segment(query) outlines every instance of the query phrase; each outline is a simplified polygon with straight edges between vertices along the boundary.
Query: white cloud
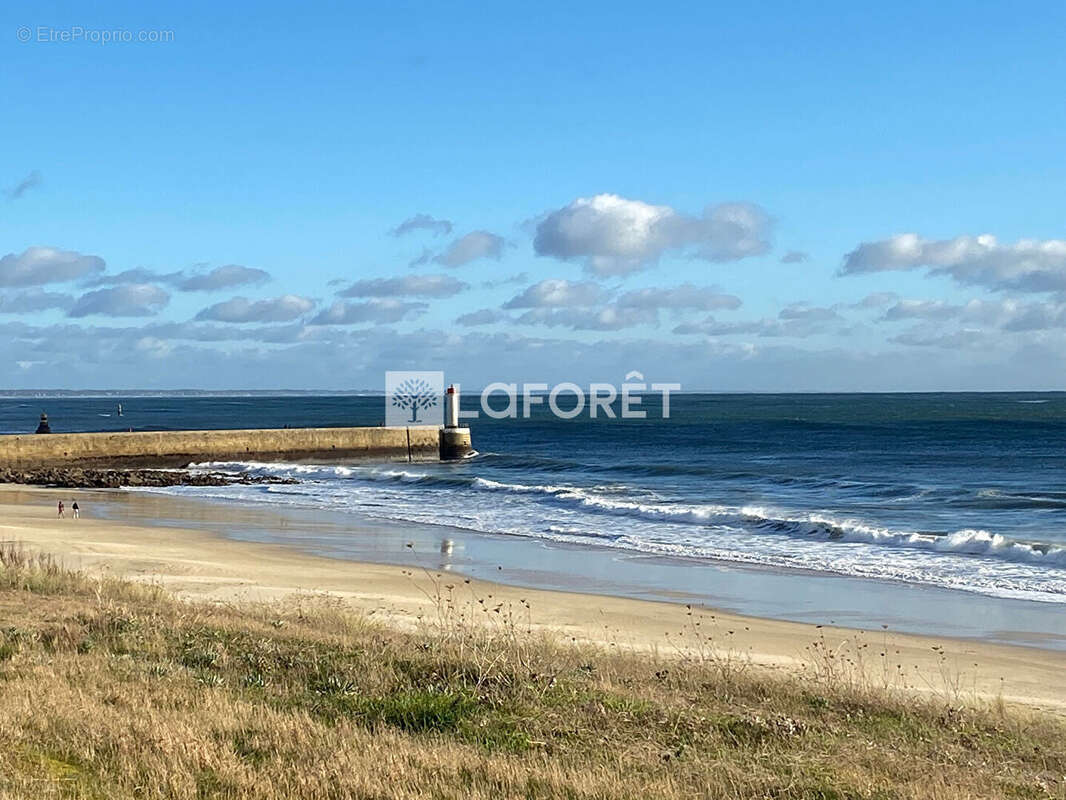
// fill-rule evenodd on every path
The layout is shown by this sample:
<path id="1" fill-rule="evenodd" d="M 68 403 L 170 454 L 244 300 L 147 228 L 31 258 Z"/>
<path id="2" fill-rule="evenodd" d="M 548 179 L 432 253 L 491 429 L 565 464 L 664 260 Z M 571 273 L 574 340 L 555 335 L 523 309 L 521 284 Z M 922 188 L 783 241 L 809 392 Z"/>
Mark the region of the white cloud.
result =
<path id="1" fill-rule="evenodd" d="M 491 324 L 497 322 L 507 319 L 506 315 L 495 309 L 481 309 L 476 311 L 464 314 L 455 319 L 457 324 L 468 327 Z"/>
<path id="2" fill-rule="evenodd" d="M 162 273 L 142 267 L 136 267 L 113 274 L 101 274 L 84 281 L 82 285 L 87 287 L 112 286 L 126 284 L 161 283 L 172 284 L 177 281 L 184 279 L 185 274 L 181 272 Z"/>
<path id="3" fill-rule="evenodd" d="M 1002 329 L 1013 332 L 1039 331 L 1066 328 L 1066 304 L 1060 303 L 1033 303 L 1017 306 L 1010 318 L 1003 323 Z"/>
<path id="4" fill-rule="evenodd" d="M 958 316 L 959 308 L 943 301 L 935 300 L 923 300 L 901 299 L 885 311 L 881 318 L 884 321 L 894 321 L 906 319 L 950 319 Z"/>
<path id="5" fill-rule="evenodd" d="M 623 309 L 613 304 L 600 309 L 580 308 L 554 308 L 546 307 L 534 308 L 521 315 L 516 321 L 521 324 L 532 324 L 553 327 L 564 327 L 577 330 L 615 331 L 642 325 L 658 325 L 658 314 L 656 309 L 631 307 Z"/>
<path id="6" fill-rule="evenodd" d="M 787 264 L 802 263 L 809 260 L 809 254 L 805 252 L 796 250 L 790 250 L 780 257 L 780 262 Z"/>
<path id="7" fill-rule="evenodd" d="M 458 267 L 479 259 L 488 258 L 498 260 L 502 257 L 505 241 L 502 237 L 483 230 L 479 230 L 468 234 L 454 241 L 444 252 L 437 256 L 433 260 L 448 267 Z M 413 261 L 412 266 L 418 263 Z"/>
<path id="8" fill-rule="evenodd" d="M 136 339 L 134 346 L 136 352 L 154 360 L 164 359 L 171 355 L 174 349 L 174 343 L 169 341 L 150 336 L 146 336 Z"/>
<path id="9" fill-rule="evenodd" d="M 79 297 L 67 315 L 74 318 L 92 315 L 101 315 L 119 317 L 152 316 L 169 303 L 169 294 L 159 287 L 149 284 L 129 284 L 116 287 L 93 291 Z"/>
<path id="10" fill-rule="evenodd" d="M 696 335 L 721 336 L 739 334 L 750 334 L 757 335 L 773 326 L 779 327 L 779 323 L 773 320 L 721 322 L 713 317 L 708 317 L 701 321 L 681 323 L 673 329 L 673 333 L 681 335 Z"/>
<path id="11" fill-rule="evenodd" d="M 529 280 L 529 275 L 525 272 L 521 272 L 510 276 L 482 282 L 481 287 L 487 289 L 494 289 L 510 285 L 525 283 Z"/>
<path id="12" fill-rule="evenodd" d="M 785 306 L 779 313 L 779 319 L 786 320 L 801 320 L 814 322 L 840 320 L 841 316 L 834 308 L 812 306 L 807 303 L 797 302 Z"/>
<path id="13" fill-rule="evenodd" d="M 74 303 L 74 299 L 71 295 L 37 290 L 31 290 L 12 295 L 0 296 L 0 314 L 29 313 L 52 309 L 66 310 L 72 307 Z"/>
<path id="14" fill-rule="evenodd" d="M 433 260 L 433 251 L 429 248 L 423 247 L 420 255 L 412 259 L 408 263 L 409 268 L 415 268 L 427 265 Z"/>
<path id="15" fill-rule="evenodd" d="M 10 253 L 0 258 L 0 287 L 24 287 L 71 281 L 104 271 L 105 263 L 101 258 L 72 251 L 65 251 L 50 247 L 33 246 L 27 249 L 20 255 Z"/>
<path id="16" fill-rule="evenodd" d="M 924 347 L 934 347 L 955 350 L 975 350 L 988 349 L 991 343 L 987 333 L 978 329 L 961 330 L 948 332 L 934 331 L 919 327 L 892 337 L 889 341 L 909 346 Z"/>
<path id="17" fill-rule="evenodd" d="M 770 218 L 762 209 L 752 204 L 734 203 L 708 206 L 700 216 L 689 216 L 664 205 L 653 205 L 612 194 L 601 194 L 593 197 L 579 198 L 562 208 L 549 213 L 537 224 L 533 247 L 537 254 L 567 260 L 582 260 L 589 271 L 602 275 L 617 275 L 631 273 L 653 264 L 667 251 L 689 250 L 697 257 L 710 261 L 732 261 L 769 251 Z"/>
<path id="18" fill-rule="evenodd" d="M 912 233 L 897 235 L 885 240 L 862 243 L 845 257 L 842 273 L 849 275 L 883 271 L 925 269 L 932 275 L 948 275 L 962 285 L 980 285 L 996 290 L 1014 290 L 1032 292 L 1066 291 L 1066 240 L 1020 240 L 1012 244 L 1000 244 L 993 235 L 963 236 L 940 241 L 929 240 Z"/>
<path id="19" fill-rule="evenodd" d="M 899 299 L 899 295 L 894 292 L 877 292 L 868 295 L 857 303 L 852 304 L 851 308 L 862 309 L 881 308 L 893 304 Z"/>
<path id="20" fill-rule="evenodd" d="M 905 320 L 941 321 L 955 320 L 992 326 L 1007 322 L 1017 316 L 1022 308 L 1032 308 L 1032 306 L 1023 306 L 1014 300 L 992 301 L 974 299 L 962 304 L 954 304 L 939 300 L 901 299 L 885 310 L 880 319 L 883 323 Z"/>
<path id="21" fill-rule="evenodd" d="M 424 213 L 419 213 L 403 221 L 389 232 L 395 237 L 400 237 L 409 233 L 421 230 L 429 231 L 434 235 L 446 235 L 451 233 L 453 229 L 453 223 L 445 219 L 438 219 Z"/>
<path id="22" fill-rule="evenodd" d="M 99 275 L 85 282 L 85 286 L 113 286 L 125 284 L 162 283 L 184 292 L 214 291 L 241 286 L 264 283 L 270 279 L 270 274 L 260 269 L 231 264 L 218 267 L 208 272 L 198 272 L 190 273 L 184 270 L 165 273 L 141 267 L 132 268 L 119 273 Z"/>
<path id="23" fill-rule="evenodd" d="M 418 275 L 405 277 L 358 280 L 337 294 L 342 297 L 451 297 L 469 288 L 468 284 L 453 277 L 444 275 Z"/>
<path id="24" fill-rule="evenodd" d="M 770 250 L 770 238 L 772 222 L 768 214 L 757 205 L 746 203 L 725 203 L 706 207 L 701 218 L 684 218 L 684 224 L 680 226 L 683 232 L 698 244 L 697 256 L 709 261 L 720 262 L 733 261 L 764 254 Z"/>
<path id="25" fill-rule="evenodd" d="M 812 306 L 805 303 L 792 303 L 782 309 L 776 318 L 764 318 L 756 320 L 725 322 L 709 317 L 699 322 L 688 322 L 680 324 L 673 329 L 674 334 L 715 336 L 750 335 L 766 338 L 805 338 L 830 332 L 842 319 L 835 308 Z"/>
<path id="26" fill-rule="evenodd" d="M 914 332 L 908 332 L 911 338 L 934 338 L 947 335 L 944 330 L 931 327 L 931 323 L 948 323 L 955 322 L 970 326 L 979 325 L 988 332 L 994 329 L 1009 333 L 1049 331 L 1066 328 L 1066 303 L 1058 301 L 1024 303 L 1014 299 L 1006 299 L 999 301 L 974 299 L 958 305 L 939 300 L 901 299 L 885 311 L 878 321 L 885 322 L 914 321 L 928 324 Z M 898 336 L 892 341 L 900 341 Z"/>
<path id="27" fill-rule="evenodd" d="M 41 184 L 42 178 L 39 171 L 33 170 L 24 178 L 18 183 L 5 192 L 11 200 L 16 200 L 21 198 L 29 191 L 35 188 Z"/>
<path id="28" fill-rule="evenodd" d="M 285 322 L 295 320 L 312 310 L 315 305 L 314 300 L 294 295 L 284 295 L 279 297 L 252 302 L 245 297 L 236 297 L 204 309 L 196 315 L 196 319 L 232 323 L 265 322 Z"/>
<path id="29" fill-rule="evenodd" d="M 723 309 L 736 309 L 742 305 L 741 299 L 733 295 L 723 293 L 711 287 L 699 287 L 692 284 L 684 284 L 674 287 L 655 287 L 629 291 L 619 297 L 617 303 L 620 307 L 676 309 L 688 309 L 708 311 Z"/>
<path id="30" fill-rule="evenodd" d="M 612 292 L 592 281 L 573 282 L 563 279 L 547 279 L 529 287 L 503 305 L 503 309 L 530 309 L 515 320 L 521 324 L 532 324 L 586 330 L 615 330 L 644 325 L 658 326 L 660 310 L 678 311 L 695 310 L 735 309 L 741 305 L 740 299 L 713 288 L 685 284 L 674 287 L 653 287 L 625 292 L 612 301 Z"/>
<path id="31" fill-rule="evenodd" d="M 234 264 L 219 266 L 207 273 L 184 276 L 175 281 L 175 285 L 179 290 L 188 292 L 199 291 L 213 291 L 247 285 L 263 283 L 270 279 L 270 274 L 263 270 Z"/>
<path id="32" fill-rule="evenodd" d="M 529 287 L 505 303 L 503 307 L 509 309 L 587 306 L 602 302 L 607 298 L 608 294 L 604 288 L 592 281 L 573 282 L 563 279 L 546 279 Z"/>
<path id="33" fill-rule="evenodd" d="M 353 302 L 337 301 L 329 308 L 318 314 L 309 324 L 314 325 L 344 325 L 364 323 L 394 323 L 423 314 L 429 305 L 422 302 L 408 302 L 391 299 L 379 299 L 375 298 L 364 302 Z"/>

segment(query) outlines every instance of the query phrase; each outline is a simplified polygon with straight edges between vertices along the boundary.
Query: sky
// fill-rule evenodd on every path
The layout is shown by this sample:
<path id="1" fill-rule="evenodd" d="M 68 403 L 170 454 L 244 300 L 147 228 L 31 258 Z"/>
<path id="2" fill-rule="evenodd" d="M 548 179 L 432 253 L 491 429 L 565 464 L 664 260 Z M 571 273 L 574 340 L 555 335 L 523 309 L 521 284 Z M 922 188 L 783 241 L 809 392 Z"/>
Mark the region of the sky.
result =
<path id="1" fill-rule="evenodd" d="M 0 7 L 0 92 L 6 113 L 0 140 L 0 389 L 377 389 L 387 370 L 444 370 L 448 380 L 476 386 L 494 382 L 619 382 L 630 371 L 692 391 L 1066 390 L 1066 47 L 1066 5 L 1059 3 L 579 3 L 183 4 L 9 2 Z"/>

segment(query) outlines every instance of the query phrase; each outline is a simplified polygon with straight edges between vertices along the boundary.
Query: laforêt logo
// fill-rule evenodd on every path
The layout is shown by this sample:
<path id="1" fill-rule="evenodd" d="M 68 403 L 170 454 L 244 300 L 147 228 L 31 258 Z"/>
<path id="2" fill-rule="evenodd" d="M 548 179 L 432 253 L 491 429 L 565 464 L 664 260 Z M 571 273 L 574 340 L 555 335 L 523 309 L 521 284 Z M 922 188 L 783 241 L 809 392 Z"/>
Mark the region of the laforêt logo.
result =
<path id="1" fill-rule="evenodd" d="M 650 413 L 667 420 L 671 415 L 671 396 L 682 389 L 680 382 L 646 382 L 643 373 L 631 369 L 620 384 L 594 382 L 585 387 L 572 382 L 561 382 L 552 386 L 541 382 L 495 382 L 487 384 L 480 392 L 480 405 L 468 403 L 466 409 L 455 408 L 459 426 L 483 416 L 495 420 L 541 417 L 545 412 L 565 421 L 585 414 L 590 419 L 647 419 Z M 386 376 L 386 425 L 394 427 L 427 426 L 443 427 L 445 411 L 444 371 L 387 371 Z M 460 384 L 454 383 L 454 398 L 458 401 Z"/>
<path id="2" fill-rule="evenodd" d="M 444 419 L 443 399 L 444 385 L 444 371 L 387 371 L 386 376 L 386 425 L 402 427 L 409 426 L 442 426 Z"/>

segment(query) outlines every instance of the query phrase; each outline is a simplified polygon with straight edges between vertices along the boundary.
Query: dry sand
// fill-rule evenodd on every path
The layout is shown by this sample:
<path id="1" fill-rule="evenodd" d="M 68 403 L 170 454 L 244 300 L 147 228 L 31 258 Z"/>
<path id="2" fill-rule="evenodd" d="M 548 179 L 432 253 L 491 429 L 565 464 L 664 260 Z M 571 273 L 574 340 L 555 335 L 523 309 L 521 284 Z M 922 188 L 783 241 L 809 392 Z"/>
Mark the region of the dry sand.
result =
<path id="1" fill-rule="evenodd" d="M 206 513 L 218 535 L 199 531 L 88 519 L 56 519 L 56 500 L 69 500 L 72 492 L 0 485 L 0 539 L 22 542 L 27 548 L 55 554 L 66 566 L 159 584 L 180 596 L 213 602 L 277 601 L 326 593 L 387 624 L 410 627 L 438 612 L 433 597 L 439 586 L 454 586 L 457 597 L 479 609 L 478 598 L 494 608 L 499 604 L 533 626 L 578 641 L 653 652 L 666 659 L 692 646 L 694 630 L 685 606 L 606 596 L 524 589 L 392 566 L 342 561 L 306 555 L 286 547 L 229 540 L 220 534 L 243 509 L 219 504 L 205 505 L 198 515 L 200 525 Z M 1020 703 L 1066 713 L 1066 653 L 964 640 L 823 627 L 716 612 L 699 612 L 700 631 L 712 634 L 719 650 L 775 669 L 790 670 L 812 661 L 812 644 L 824 639 L 824 648 L 843 657 L 860 653 L 870 675 L 905 673 L 907 684 L 917 690 Z M 96 502 L 105 501 L 108 491 L 77 493 Z M 182 504 L 174 503 L 172 518 L 188 512 Z M 122 502 L 137 504 L 137 495 L 126 493 Z"/>

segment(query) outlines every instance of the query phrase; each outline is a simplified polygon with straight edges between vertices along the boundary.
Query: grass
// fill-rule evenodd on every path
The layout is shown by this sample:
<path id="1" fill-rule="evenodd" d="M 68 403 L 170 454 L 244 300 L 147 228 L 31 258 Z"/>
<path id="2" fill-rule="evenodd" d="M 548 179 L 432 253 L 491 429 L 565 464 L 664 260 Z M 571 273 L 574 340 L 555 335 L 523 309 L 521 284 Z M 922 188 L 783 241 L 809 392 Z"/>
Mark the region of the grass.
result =
<path id="1" fill-rule="evenodd" d="M 504 608 L 485 598 L 462 595 L 463 585 L 435 585 L 437 616 L 416 633 L 402 633 L 370 624 L 327 598 L 290 604 L 233 608 L 184 603 L 153 587 L 88 577 L 9 545 L 0 545 L 0 798 L 689 798 L 768 798 L 1066 798 L 1066 727 L 1060 719 L 1016 709 L 982 708 L 939 694 L 918 697 L 885 682 L 842 680 L 844 654 L 816 658 L 803 675 L 771 675 L 709 648 L 706 657 L 662 658 L 560 644 L 528 631 L 528 607 Z"/>

